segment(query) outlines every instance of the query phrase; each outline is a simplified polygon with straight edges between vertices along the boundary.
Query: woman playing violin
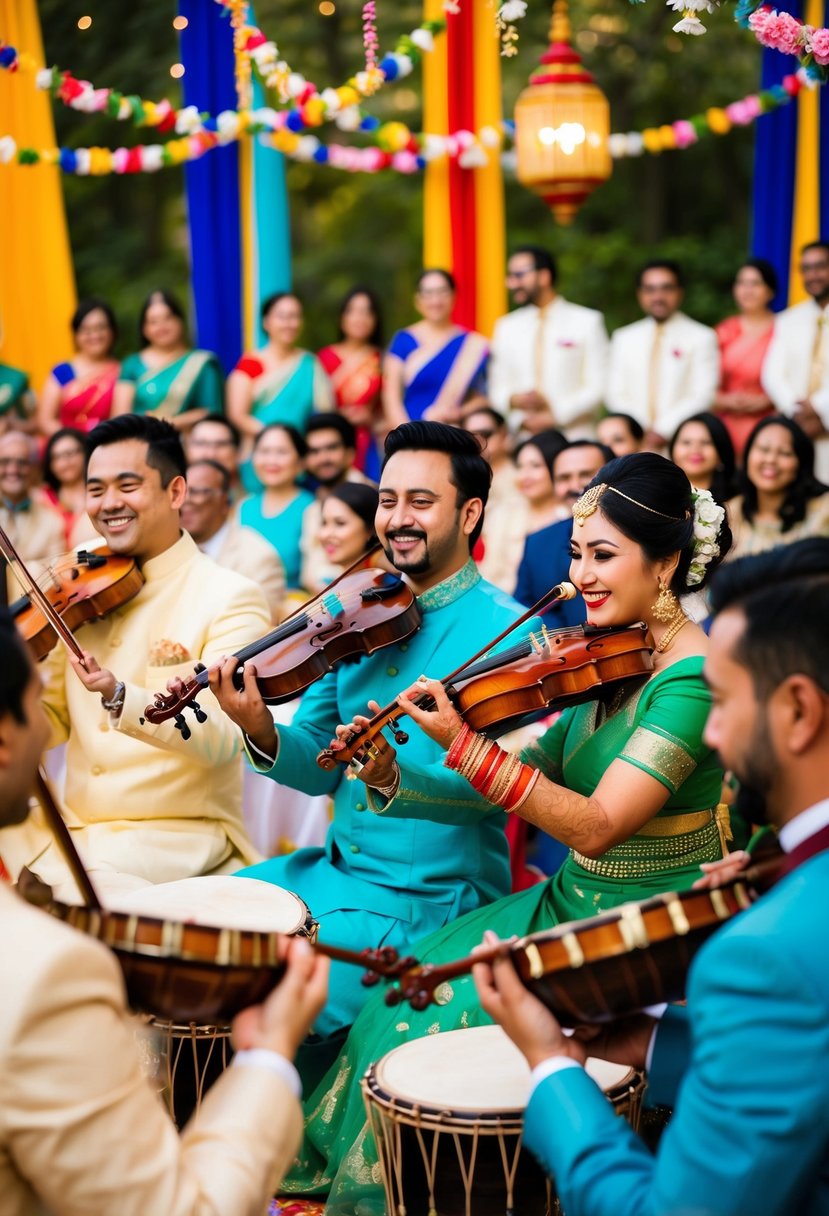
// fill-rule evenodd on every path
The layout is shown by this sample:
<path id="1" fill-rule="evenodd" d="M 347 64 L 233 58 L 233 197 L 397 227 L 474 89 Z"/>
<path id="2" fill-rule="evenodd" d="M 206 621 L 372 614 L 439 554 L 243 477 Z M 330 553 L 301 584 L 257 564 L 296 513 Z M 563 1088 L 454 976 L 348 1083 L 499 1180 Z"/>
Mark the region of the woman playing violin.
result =
<path id="1" fill-rule="evenodd" d="M 647 452 L 619 458 L 605 465 L 575 505 L 570 576 L 586 603 L 589 624 L 618 627 L 644 620 L 655 642 L 652 675 L 609 688 L 601 698 L 567 709 L 539 741 L 515 757 L 467 728 L 439 681 L 422 678 L 398 697 L 416 724 L 446 751 L 444 765 L 463 775 L 473 789 L 498 805 L 533 822 L 570 847 L 570 857 L 549 881 L 469 914 L 411 948 L 418 960 L 434 963 L 462 957 L 478 943 L 485 928 L 495 929 L 501 937 L 538 931 L 668 889 L 687 889 L 700 874 L 700 865 L 723 856 L 723 838 L 717 812 L 723 771 L 701 738 L 710 700 L 702 675 L 706 636 L 682 612 L 681 595 L 704 585 L 729 548 L 730 534 L 722 510 L 705 494 L 696 498 L 684 474 L 662 457 Z M 292 1174 L 285 1189 L 306 1193 L 315 1176 L 333 1180 L 329 1212 L 352 1211 L 358 1193 L 362 1212 L 383 1212 L 381 1190 L 366 1183 L 377 1155 L 370 1137 L 361 1135 L 365 1119 L 357 1081 L 369 1063 L 409 1038 L 488 1021 L 468 977 L 451 981 L 439 1002 L 421 1013 L 384 1008 L 381 997 L 372 1000 L 353 1027 L 342 1057 L 309 1100 L 308 1142 L 299 1159 L 310 1167 Z M 392 748 L 383 753 L 383 782 L 393 786 L 395 757 Z M 434 709 L 427 712 L 415 702 L 424 691 L 434 699 Z M 395 817 L 394 797 L 381 812 L 388 821 Z M 366 726 L 366 719 L 357 718 L 350 728 Z"/>

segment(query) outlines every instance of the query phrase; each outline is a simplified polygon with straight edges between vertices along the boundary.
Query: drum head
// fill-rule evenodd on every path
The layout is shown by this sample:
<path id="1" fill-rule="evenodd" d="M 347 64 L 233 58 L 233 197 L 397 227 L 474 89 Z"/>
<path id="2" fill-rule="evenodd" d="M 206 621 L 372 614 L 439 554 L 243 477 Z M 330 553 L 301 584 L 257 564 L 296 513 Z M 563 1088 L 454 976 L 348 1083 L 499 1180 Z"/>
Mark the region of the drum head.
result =
<path id="1" fill-rule="evenodd" d="M 400 1105 L 452 1112 L 460 1116 L 479 1117 L 487 1113 L 523 1111 L 527 1103 L 530 1085 L 530 1069 L 524 1056 L 498 1025 L 489 1025 L 447 1032 L 410 1041 L 391 1051 L 373 1067 L 374 1086 Z M 636 1074 L 628 1067 L 590 1058 L 585 1068 L 606 1094 L 610 1093 Z"/>
<path id="2" fill-rule="evenodd" d="M 296 895 L 273 884 L 255 879 L 216 875 L 191 878 L 160 884 L 113 896 L 108 905 L 114 910 L 172 921 L 253 932 L 293 934 L 303 928 L 308 918 L 308 908 Z"/>

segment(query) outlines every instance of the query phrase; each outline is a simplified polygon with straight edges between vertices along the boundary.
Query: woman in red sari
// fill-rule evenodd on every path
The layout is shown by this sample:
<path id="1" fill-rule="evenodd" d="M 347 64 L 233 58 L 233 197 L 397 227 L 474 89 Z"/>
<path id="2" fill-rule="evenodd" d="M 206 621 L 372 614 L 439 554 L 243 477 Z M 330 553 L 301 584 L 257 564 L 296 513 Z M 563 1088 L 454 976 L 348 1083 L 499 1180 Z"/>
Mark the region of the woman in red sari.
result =
<path id="1" fill-rule="evenodd" d="M 769 306 L 777 291 L 777 277 L 770 263 L 760 258 L 746 260 L 735 276 L 733 294 L 740 313 L 724 320 L 716 328 L 721 354 L 721 381 L 714 403 L 715 411 L 728 429 L 738 460 L 742 455 L 748 437 L 759 420 L 775 411 L 772 403 L 761 384 L 761 370 L 772 337 L 774 318 Z"/>
<path id="2" fill-rule="evenodd" d="M 349 291 L 341 306 L 339 316 L 339 341 L 319 351 L 318 356 L 334 388 L 336 406 L 356 428 L 357 435 L 355 466 L 375 481 L 379 473 L 379 456 L 375 440 L 375 429 L 380 417 L 382 324 L 378 299 L 370 289 L 358 286 Z"/>
<path id="3" fill-rule="evenodd" d="M 39 432 L 47 438 L 59 430 L 67 427 L 86 432 L 110 416 L 114 389 L 121 365 L 112 356 L 117 334 L 117 325 L 111 308 L 103 300 L 91 299 L 80 303 L 70 322 L 77 352 L 72 361 L 59 364 L 52 369 L 39 400 L 37 418 Z"/>

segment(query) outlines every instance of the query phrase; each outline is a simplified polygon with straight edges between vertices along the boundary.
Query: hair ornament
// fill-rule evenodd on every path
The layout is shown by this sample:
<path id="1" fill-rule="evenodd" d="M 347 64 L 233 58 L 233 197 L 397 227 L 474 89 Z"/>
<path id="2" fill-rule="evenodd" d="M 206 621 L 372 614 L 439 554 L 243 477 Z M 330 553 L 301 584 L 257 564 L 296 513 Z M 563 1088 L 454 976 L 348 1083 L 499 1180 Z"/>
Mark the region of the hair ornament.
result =
<path id="1" fill-rule="evenodd" d="M 714 499 L 710 492 L 692 487 L 693 517 L 693 545 L 692 558 L 686 578 L 686 586 L 693 587 L 702 582 L 707 565 L 721 552 L 718 540 L 720 531 L 726 512 Z"/>
<path id="2" fill-rule="evenodd" d="M 579 526 L 583 526 L 585 522 L 597 509 L 599 501 L 609 487 L 604 483 L 600 483 L 588 489 L 577 501 L 573 507 L 573 516 L 575 523 Z"/>

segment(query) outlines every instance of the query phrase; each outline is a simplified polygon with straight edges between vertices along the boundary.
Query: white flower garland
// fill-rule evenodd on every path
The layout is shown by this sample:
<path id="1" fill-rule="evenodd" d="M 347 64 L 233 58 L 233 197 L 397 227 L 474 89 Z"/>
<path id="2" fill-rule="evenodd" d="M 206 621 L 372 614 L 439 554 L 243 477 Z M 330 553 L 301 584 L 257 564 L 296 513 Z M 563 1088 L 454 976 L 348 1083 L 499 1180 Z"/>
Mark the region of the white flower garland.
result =
<path id="1" fill-rule="evenodd" d="M 710 491 L 692 488 L 692 499 L 694 506 L 693 545 L 693 554 L 686 579 L 686 586 L 692 587 L 701 583 L 705 575 L 706 566 L 721 552 L 718 540 L 720 531 L 725 515 L 725 510 L 714 499 Z"/>

